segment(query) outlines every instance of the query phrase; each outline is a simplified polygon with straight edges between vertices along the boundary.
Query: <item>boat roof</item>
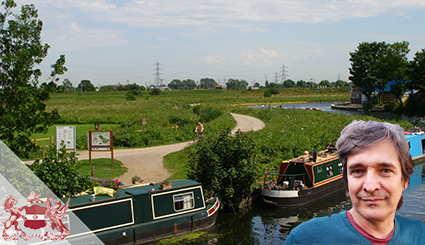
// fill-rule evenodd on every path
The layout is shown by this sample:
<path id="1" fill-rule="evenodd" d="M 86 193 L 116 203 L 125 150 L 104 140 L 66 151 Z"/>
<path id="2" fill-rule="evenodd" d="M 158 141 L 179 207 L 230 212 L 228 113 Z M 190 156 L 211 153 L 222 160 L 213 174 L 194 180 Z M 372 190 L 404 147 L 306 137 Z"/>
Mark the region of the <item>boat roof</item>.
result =
<path id="1" fill-rule="evenodd" d="M 71 197 L 69 204 L 70 207 L 73 206 L 86 204 L 100 201 L 109 200 L 114 200 L 132 196 L 133 195 L 139 195 L 146 194 L 150 192 L 160 192 L 160 183 L 156 184 L 147 184 L 133 185 L 126 187 L 122 187 L 117 189 L 113 197 L 105 195 L 95 195 L 95 202 L 91 201 L 91 194 L 87 194 Z M 194 180 L 190 180 L 184 179 L 186 180 L 181 180 L 171 181 L 173 189 L 186 186 L 195 185 L 200 185 L 202 184 Z M 67 203 L 68 197 L 62 198 L 62 202 Z"/>
<path id="2" fill-rule="evenodd" d="M 425 138 L 425 134 L 406 134 L 405 136 L 407 140 L 409 140 L 413 138 Z"/>

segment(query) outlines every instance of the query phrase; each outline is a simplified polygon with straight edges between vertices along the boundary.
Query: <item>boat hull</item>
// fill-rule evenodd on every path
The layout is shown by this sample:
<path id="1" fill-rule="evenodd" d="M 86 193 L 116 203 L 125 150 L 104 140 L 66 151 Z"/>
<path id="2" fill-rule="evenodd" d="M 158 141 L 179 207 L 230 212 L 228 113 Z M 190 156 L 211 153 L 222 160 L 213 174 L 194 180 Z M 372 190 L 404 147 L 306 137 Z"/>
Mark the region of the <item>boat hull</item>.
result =
<path id="1" fill-rule="evenodd" d="M 340 177 L 326 184 L 312 188 L 307 188 L 300 190 L 276 190 L 262 189 L 261 194 L 263 201 L 266 205 L 279 208 L 291 207 L 303 205 L 325 198 L 341 190 L 345 189 L 344 183 Z"/>
<path id="2" fill-rule="evenodd" d="M 114 196 L 97 195 L 92 199 L 87 195 L 74 197 L 68 211 L 74 213 L 66 219 L 66 224 L 75 227 L 79 224 L 87 226 L 104 244 L 139 244 L 158 241 L 158 240 L 210 228 L 215 224 L 220 206 L 220 197 L 216 195 L 205 200 L 201 184 L 191 180 L 174 180 L 172 189 L 161 190 L 159 185 L 148 185 L 118 189 Z M 76 244 L 84 240 L 86 233 L 82 233 L 73 227 L 72 232 L 68 237 Z"/>
<path id="3" fill-rule="evenodd" d="M 207 229 L 215 225 L 218 213 L 219 212 L 216 212 L 207 218 L 204 212 L 204 218 L 196 220 L 196 215 L 193 215 L 185 217 L 177 217 L 172 220 L 164 220 L 162 224 L 155 222 L 145 224 L 135 225 L 131 227 L 96 233 L 99 239 L 103 241 L 105 245 L 126 244 L 140 244 L 158 241 L 162 239 L 170 238 L 176 236 Z"/>

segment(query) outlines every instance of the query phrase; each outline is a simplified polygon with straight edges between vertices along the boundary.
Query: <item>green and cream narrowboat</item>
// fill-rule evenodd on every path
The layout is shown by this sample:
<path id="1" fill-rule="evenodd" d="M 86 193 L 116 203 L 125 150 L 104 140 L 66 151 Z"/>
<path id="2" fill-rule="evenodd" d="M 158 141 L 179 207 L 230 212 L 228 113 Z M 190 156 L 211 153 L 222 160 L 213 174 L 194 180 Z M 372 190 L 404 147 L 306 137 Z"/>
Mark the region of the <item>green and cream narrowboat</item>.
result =
<path id="1" fill-rule="evenodd" d="M 317 200 L 328 196 L 345 188 L 342 179 L 342 164 L 339 160 L 335 146 L 330 143 L 326 150 L 315 153 L 311 155 L 307 152 L 304 156 L 281 162 L 280 165 L 279 173 L 270 172 L 266 172 L 264 183 L 261 189 L 261 196 L 265 204 L 275 207 L 293 207 L 299 205 L 304 205 Z"/>
<path id="2" fill-rule="evenodd" d="M 85 195 L 71 198 L 68 210 L 73 212 L 104 244 L 139 244 L 153 241 L 181 234 L 207 229 L 215 224 L 220 204 L 218 196 L 205 199 L 201 183 L 191 180 L 173 180 L 171 189 L 161 189 L 160 184 L 154 185 L 138 185 L 127 188 L 117 189 L 113 197 L 96 195 L 98 196 Z M 84 234 L 79 233 L 75 234 L 71 229 L 71 234 L 68 235 L 67 240 L 77 242 L 84 239 Z M 68 222 L 72 224 L 74 216 L 69 216 Z"/>

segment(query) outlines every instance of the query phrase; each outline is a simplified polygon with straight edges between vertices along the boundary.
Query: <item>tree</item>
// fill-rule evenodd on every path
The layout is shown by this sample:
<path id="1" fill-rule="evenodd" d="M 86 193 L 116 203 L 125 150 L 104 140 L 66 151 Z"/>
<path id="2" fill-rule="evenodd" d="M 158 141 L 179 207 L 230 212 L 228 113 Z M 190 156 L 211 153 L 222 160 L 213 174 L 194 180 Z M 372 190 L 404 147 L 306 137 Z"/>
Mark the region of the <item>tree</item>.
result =
<path id="1" fill-rule="evenodd" d="M 254 87 L 258 87 L 256 88 L 260 87 L 260 85 L 257 81 L 253 86 Z"/>
<path id="2" fill-rule="evenodd" d="M 248 85 L 248 82 L 244 80 L 232 79 L 231 77 L 226 84 L 227 89 L 233 89 L 231 88 L 242 89 L 246 89 Z"/>
<path id="3" fill-rule="evenodd" d="M 391 92 L 394 93 L 401 104 L 401 97 L 404 93 L 406 89 L 407 79 L 408 62 L 407 55 L 410 51 L 408 47 L 409 43 L 404 41 L 405 42 L 397 42 L 392 44 L 388 44 L 384 42 L 360 43 L 357 50 L 350 54 L 350 60 L 352 63 L 352 68 L 350 68 L 350 80 L 353 81 L 354 85 L 361 88 L 363 93 L 367 96 L 369 102 L 369 106 L 371 106 L 371 96 L 377 89 L 378 93 L 378 102 L 381 103 L 381 95 L 388 85 L 389 81 L 393 83 L 391 87 Z"/>
<path id="4" fill-rule="evenodd" d="M 405 42 L 397 42 L 393 44 L 390 44 L 384 57 L 381 61 L 381 71 L 380 77 L 382 77 L 383 81 L 392 82 L 394 83 L 391 86 L 391 91 L 396 97 L 399 103 L 402 104 L 402 97 L 407 88 L 406 87 L 407 83 L 409 82 L 407 76 L 408 76 L 409 62 L 407 56 L 410 51 L 408 47 L 410 43 L 403 41 Z"/>
<path id="5" fill-rule="evenodd" d="M 63 82 L 64 91 L 74 91 L 74 89 L 73 85 L 69 79 L 67 78 L 65 78 Z"/>
<path id="6" fill-rule="evenodd" d="M 99 88 L 99 92 L 108 92 L 115 91 L 115 88 L 111 85 L 105 85 L 107 86 L 102 86 Z"/>
<path id="7" fill-rule="evenodd" d="M 376 89 L 382 92 L 386 85 L 386 83 L 383 83 L 379 76 L 379 62 L 383 57 L 385 53 L 388 46 L 385 42 L 375 42 L 371 43 L 361 42 L 357 48 L 354 52 L 350 52 L 350 57 L 351 67 L 349 70 L 351 75 L 349 78 L 355 86 L 362 88 L 362 93 L 368 98 L 369 109 L 372 105 L 372 95 Z"/>
<path id="8" fill-rule="evenodd" d="M 254 159 L 254 149 L 255 145 L 253 139 L 238 131 L 234 137 L 229 129 L 223 131 L 217 136 L 210 138 L 204 138 L 200 141 L 189 148 L 188 172 L 187 177 L 203 183 L 203 187 L 210 192 L 219 193 L 222 199 L 224 205 L 233 209 L 238 209 L 242 198 L 247 197 L 251 192 L 257 176 L 257 168 Z"/>
<path id="9" fill-rule="evenodd" d="M 82 92 L 95 91 L 96 89 L 93 84 L 92 84 L 90 80 L 82 80 L 80 84 L 78 86 L 78 91 Z"/>
<path id="10" fill-rule="evenodd" d="M 191 79 L 185 79 L 187 80 L 183 80 L 182 82 L 184 85 L 185 89 L 195 89 L 196 87 L 197 86 L 195 81 Z"/>
<path id="11" fill-rule="evenodd" d="M 42 21 L 38 19 L 38 12 L 34 5 L 23 5 L 19 14 L 14 14 L 12 10 L 18 6 L 13 0 L 6 0 L 1 3 L 5 11 L 0 14 L 0 102 L 0 139 L 16 154 L 21 157 L 28 157 L 30 152 L 34 149 L 34 145 L 29 138 L 33 133 L 39 133 L 46 132 L 48 127 L 54 123 L 59 119 L 59 115 L 56 110 L 49 112 L 45 111 L 46 106 L 44 102 L 50 99 L 49 94 L 50 86 L 38 87 L 39 79 L 42 74 L 41 70 L 36 67 L 42 63 L 43 59 L 47 56 L 49 45 L 41 43 Z M 51 82 L 58 75 L 62 74 L 67 70 L 64 66 L 65 58 L 63 55 L 52 65 Z"/>
<path id="12" fill-rule="evenodd" d="M 288 79 L 283 82 L 283 86 L 286 88 L 292 88 L 296 86 L 295 82 L 292 80 Z"/>
<path id="13" fill-rule="evenodd" d="M 199 88 L 208 89 L 211 87 L 215 87 L 215 85 L 217 85 L 216 81 L 214 79 L 210 78 L 202 78 L 199 82 Z"/>
<path id="14" fill-rule="evenodd" d="M 337 80 L 335 83 L 335 87 L 343 88 L 344 87 L 348 87 L 348 83 L 342 80 Z"/>
<path id="15" fill-rule="evenodd" d="M 319 84 L 319 86 L 330 87 L 332 87 L 331 83 L 327 80 L 322 80 Z"/>
<path id="16" fill-rule="evenodd" d="M 173 79 L 167 86 L 171 89 L 180 89 L 182 87 L 182 83 L 181 80 L 177 79 Z"/>
<path id="17" fill-rule="evenodd" d="M 419 52 L 416 52 L 414 58 L 409 65 L 408 76 L 411 82 L 407 84 L 407 88 L 417 90 L 418 92 L 410 95 L 407 101 L 406 106 L 407 114 L 410 115 L 425 116 L 425 49 L 423 49 Z"/>
<path id="18" fill-rule="evenodd" d="M 308 83 L 302 80 L 298 80 L 300 81 L 297 81 L 296 86 L 299 87 L 303 88 L 308 87 L 310 86 L 307 84 Z"/>

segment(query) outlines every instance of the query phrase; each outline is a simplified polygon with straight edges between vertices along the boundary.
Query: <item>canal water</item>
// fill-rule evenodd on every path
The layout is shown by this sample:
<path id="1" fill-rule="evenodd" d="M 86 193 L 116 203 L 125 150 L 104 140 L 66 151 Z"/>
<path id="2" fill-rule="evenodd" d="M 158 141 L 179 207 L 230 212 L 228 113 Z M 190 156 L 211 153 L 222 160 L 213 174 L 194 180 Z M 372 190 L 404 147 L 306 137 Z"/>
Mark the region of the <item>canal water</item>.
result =
<path id="1" fill-rule="evenodd" d="M 301 222 L 309 220 L 315 217 L 319 217 L 328 216 L 351 208 L 351 203 L 344 190 L 336 194 L 331 198 L 302 207 L 290 209 L 272 209 L 264 207 L 260 201 L 236 213 L 225 213 L 221 212 L 218 217 L 216 225 L 207 231 L 212 236 L 202 242 L 194 242 L 188 244 L 209 244 L 232 245 L 283 244 L 292 229 Z M 425 161 L 416 165 L 410 181 L 409 186 L 403 193 L 404 201 L 403 206 L 397 211 L 397 215 L 425 222 L 425 208 L 423 204 L 425 200 Z M 281 107 L 305 109 L 306 108 L 320 108 L 321 111 L 351 114 L 360 114 L 365 112 L 355 112 L 334 110 L 330 108 L 331 103 L 322 103 L 320 104 L 305 104 L 285 105 Z M 378 115 L 377 117 L 388 117 L 385 115 Z"/>

